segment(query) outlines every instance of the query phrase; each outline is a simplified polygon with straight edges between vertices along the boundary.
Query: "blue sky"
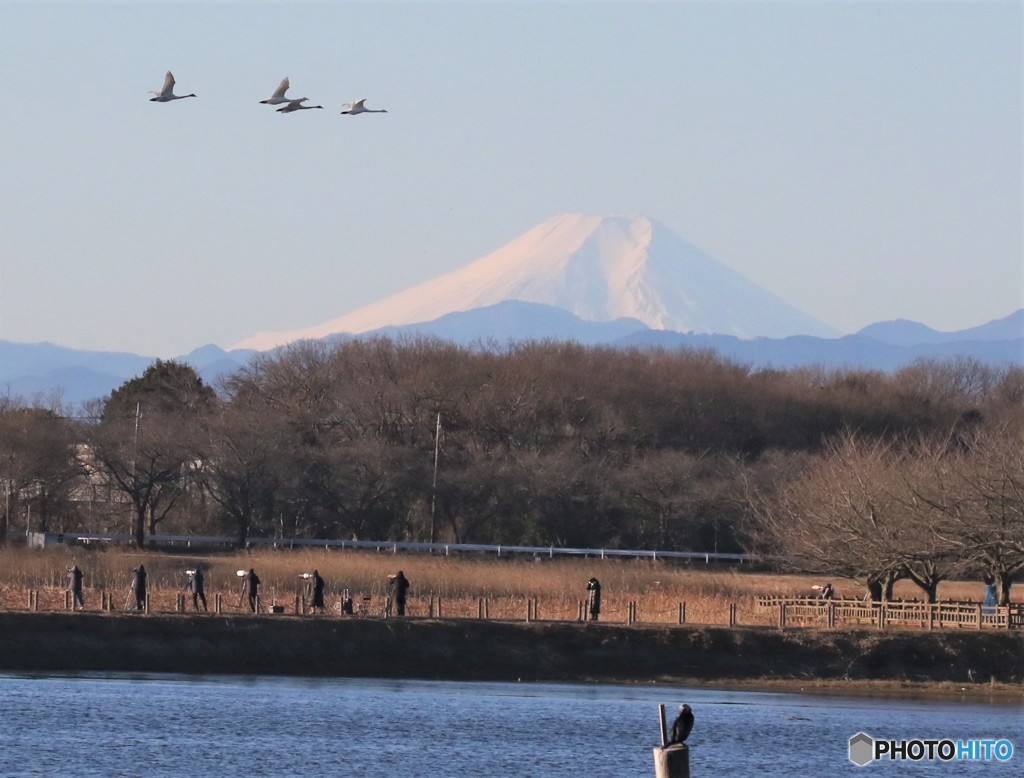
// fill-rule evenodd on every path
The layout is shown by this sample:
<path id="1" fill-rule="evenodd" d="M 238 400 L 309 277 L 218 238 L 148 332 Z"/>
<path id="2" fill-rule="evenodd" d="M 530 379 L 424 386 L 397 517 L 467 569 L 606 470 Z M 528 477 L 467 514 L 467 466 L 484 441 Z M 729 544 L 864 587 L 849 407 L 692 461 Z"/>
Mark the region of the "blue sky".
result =
<path id="1" fill-rule="evenodd" d="M 226 346 L 258 331 L 300 328 L 327 320 L 478 259 L 545 219 L 566 212 L 648 215 L 786 301 L 847 333 L 881 319 L 910 318 L 944 331 L 975 326 L 1024 306 L 1021 2 L 473 3 L 57 3 L 0 1 L 0 72 L 9 91 L 0 126 L 4 170 L 0 180 L 0 339 L 170 357 L 210 342 Z M 287 74 L 296 94 L 325 109 L 282 115 L 260 103 Z M 169 68 L 191 99 L 162 104 L 147 101 Z M 341 116 L 341 103 L 360 97 L 389 114 Z"/>

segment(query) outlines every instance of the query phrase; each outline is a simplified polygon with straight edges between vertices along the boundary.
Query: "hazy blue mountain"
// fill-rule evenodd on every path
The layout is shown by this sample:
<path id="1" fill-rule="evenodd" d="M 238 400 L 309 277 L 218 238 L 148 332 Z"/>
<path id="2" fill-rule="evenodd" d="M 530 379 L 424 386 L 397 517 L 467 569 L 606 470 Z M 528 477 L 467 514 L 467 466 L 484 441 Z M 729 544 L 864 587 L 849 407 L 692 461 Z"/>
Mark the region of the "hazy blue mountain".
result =
<path id="1" fill-rule="evenodd" d="M 0 391 L 31 401 L 36 398 L 43 400 L 58 399 L 67 406 L 78 405 L 87 400 L 105 397 L 126 381 L 143 373 L 156 358 L 122 352 L 97 352 L 67 348 L 48 343 L 26 344 L 0 340 Z M 228 353 L 216 346 L 207 345 L 175 359 L 190 364 L 207 384 L 215 386 L 221 377 L 232 372 L 245 363 L 256 352 L 240 350 Z"/>
<path id="2" fill-rule="evenodd" d="M 1024 308 L 1006 317 L 976 327 L 954 332 L 941 332 L 919 323 L 903 319 L 872 324 L 860 330 L 857 334 L 885 343 L 896 345 L 914 345 L 928 343 L 948 343 L 962 341 L 994 341 L 1018 339 L 1024 337 Z"/>
<path id="3" fill-rule="evenodd" d="M 555 340 L 574 341 L 584 345 L 605 344 L 639 331 L 650 329 L 643 322 L 630 318 L 596 322 L 586 321 L 563 309 L 544 304 L 515 301 L 507 301 L 473 310 L 447 314 L 433 321 L 381 328 L 366 335 L 398 336 L 418 334 L 431 336 L 461 344 L 470 344 L 482 340 L 499 342 L 535 340 Z"/>
<path id="4" fill-rule="evenodd" d="M 994 367 L 1015 365 L 1024 367 L 1024 338 L 996 341 L 957 341 L 903 345 L 888 344 L 857 334 L 835 339 L 825 339 L 808 336 L 796 336 L 788 338 L 742 340 L 731 336 L 672 333 L 654 330 L 628 336 L 614 343 L 620 347 L 701 348 L 713 349 L 722 356 L 758 369 L 770 368 L 781 369 L 816 366 L 831 369 L 867 369 L 891 372 L 920 359 L 946 360 L 959 357 L 969 357 Z"/>

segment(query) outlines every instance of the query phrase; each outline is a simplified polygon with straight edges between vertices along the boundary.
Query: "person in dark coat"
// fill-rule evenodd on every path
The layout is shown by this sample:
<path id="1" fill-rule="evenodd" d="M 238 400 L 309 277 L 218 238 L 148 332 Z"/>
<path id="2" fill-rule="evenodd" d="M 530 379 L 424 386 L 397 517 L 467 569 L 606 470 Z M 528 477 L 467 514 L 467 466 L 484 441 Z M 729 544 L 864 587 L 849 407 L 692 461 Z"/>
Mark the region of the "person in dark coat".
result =
<path id="1" fill-rule="evenodd" d="M 410 584 L 404 575 L 403 571 L 399 570 L 396 575 L 389 576 L 388 581 L 388 605 L 386 609 L 387 615 L 391 615 L 392 607 L 393 607 L 397 616 L 405 616 L 405 611 L 407 592 Z"/>
<path id="2" fill-rule="evenodd" d="M 601 606 L 601 585 L 596 577 L 591 577 L 588 582 L 587 586 L 588 596 L 588 611 L 590 620 L 598 620 Z"/>
<path id="3" fill-rule="evenodd" d="M 258 594 L 260 582 L 259 578 L 255 573 L 252 567 L 243 578 L 243 591 L 247 592 L 250 609 L 255 614 L 258 609 Z"/>
<path id="4" fill-rule="evenodd" d="M 204 588 L 204 575 L 202 569 L 198 566 L 193 570 L 188 572 L 188 582 L 185 587 L 191 592 L 194 609 L 198 612 L 198 602 L 202 601 L 204 611 L 208 611 Z"/>
<path id="5" fill-rule="evenodd" d="M 73 608 L 80 609 L 84 609 L 83 584 L 83 573 L 76 563 L 68 569 L 69 577 L 69 587 L 73 597 Z"/>
<path id="6" fill-rule="evenodd" d="M 324 599 L 324 580 L 320 575 L 316 569 L 314 569 L 311 581 L 311 609 L 323 613 L 325 612 Z"/>
<path id="7" fill-rule="evenodd" d="M 133 568 L 133 579 L 131 589 L 136 601 L 136 610 L 145 610 L 147 590 L 147 574 L 142 563 L 137 568 Z"/>
<path id="8" fill-rule="evenodd" d="M 341 606 L 341 613 L 347 615 L 353 615 L 354 610 L 352 597 L 348 588 L 343 591 Z"/>

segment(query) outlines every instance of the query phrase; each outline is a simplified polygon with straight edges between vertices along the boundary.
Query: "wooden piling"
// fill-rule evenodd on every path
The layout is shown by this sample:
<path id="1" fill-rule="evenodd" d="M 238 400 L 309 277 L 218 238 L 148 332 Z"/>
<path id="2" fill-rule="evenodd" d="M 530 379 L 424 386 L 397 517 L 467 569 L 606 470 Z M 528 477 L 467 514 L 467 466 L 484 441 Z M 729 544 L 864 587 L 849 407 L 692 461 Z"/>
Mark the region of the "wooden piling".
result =
<path id="1" fill-rule="evenodd" d="M 728 619 L 728 626 L 732 627 L 736 626 L 736 607 L 737 607 L 735 603 L 731 603 L 729 606 Z"/>
<path id="2" fill-rule="evenodd" d="M 686 602 L 679 602 L 679 624 L 686 624 Z"/>
<path id="3" fill-rule="evenodd" d="M 684 744 L 675 744 L 665 747 L 657 747 L 653 749 L 655 768 L 655 778 L 689 778 L 690 774 L 689 763 L 689 748 Z"/>
<path id="4" fill-rule="evenodd" d="M 665 708 L 665 704 L 658 704 L 659 712 L 660 733 L 661 739 L 661 746 L 665 747 L 667 743 L 667 730 Z"/>
<path id="5" fill-rule="evenodd" d="M 66 610 L 70 610 L 72 606 L 71 595 L 71 591 L 64 591 L 64 601 L 65 599 L 64 608 Z"/>
<path id="6" fill-rule="evenodd" d="M 215 596 L 215 612 L 217 615 L 221 615 L 222 609 L 222 594 L 218 592 Z"/>

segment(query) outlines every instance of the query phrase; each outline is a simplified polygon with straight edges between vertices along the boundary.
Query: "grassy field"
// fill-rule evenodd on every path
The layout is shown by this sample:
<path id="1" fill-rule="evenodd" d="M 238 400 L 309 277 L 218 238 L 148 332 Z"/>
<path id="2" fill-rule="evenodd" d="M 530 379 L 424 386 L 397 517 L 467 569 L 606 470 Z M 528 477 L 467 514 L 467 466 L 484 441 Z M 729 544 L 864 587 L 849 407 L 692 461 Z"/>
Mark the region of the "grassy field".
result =
<path id="1" fill-rule="evenodd" d="M 357 604 L 368 594 L 370 615 L 383 613 L 387 576 L 401 569 L 411 583 L 407 613 L 426 617 L 440 600 L 444 617 L 477 617 L 483 597 L 490 619 L 525 619 L 529 599 L 534 601 L 541 620 L 574 620 L 587 596 L 586 583 L 592 574 L 602 582 L 602 622 L 625 622 L 630 603 L 635 603 L 639 623 L 677 623 L 681 603 L 685 603 L 687 623 L 727 625 L 730 604 L 736 604 L 738 622 L 745 625 L 768 624 L 774 616 L 755 607 L 755 595 L 812 595 L 812 585 L 826 583 L 820 578 L 644 560 L 551 559 L 451 557 L 329 550 L 305 550 L 207 555 L 151 553 L 117 549 L 59 548 L 46 550 L 0 549 L 0 609 L 26 609 L 30 590 L 39 591 L 39 609 L 63 609 L 68 569 L 75 562 L 83 570 L 87 611 L 100 609 L 100 591 L 108 592 L 119 609 L 126 603 L 132 568 L 143 562 L 147 568 L 152 610 L 173 611 L 178 593 L 184 593 L 187 569 L 201 564 L 206 571 L 206 591 L 212 607 L 214 594 L 222 594 L 226 610 L 238 610 L 241 600 L 238 570 L 255 569 L 262 582 L 262 601 L 284 605 L 290 613 L 303 586 L 301 574 L 317 569 L 325 579 L 328 610 L 335 612 L 346 587 Z M 940 584 L 939 599 L 980 601 L 984 591 L 980 581 L 953 581 Z M 864 588 L 850 580 L 832 579 L 838 597 L 862 597 Z M 920 590 L 904 580 L 896 586 L 896 598 L 921 598 Z M 1018 589 L 1014 600 L 1020 603 L 1022 591 Z"/>

